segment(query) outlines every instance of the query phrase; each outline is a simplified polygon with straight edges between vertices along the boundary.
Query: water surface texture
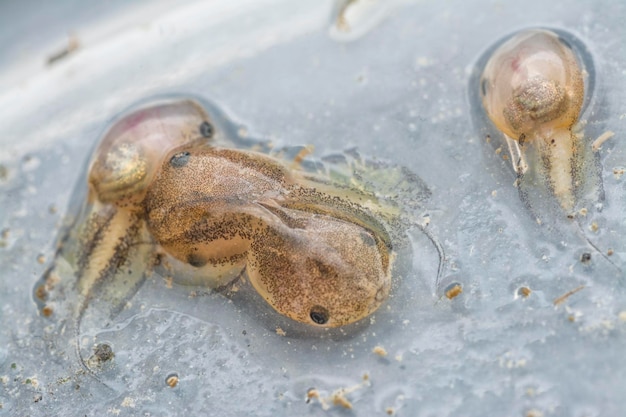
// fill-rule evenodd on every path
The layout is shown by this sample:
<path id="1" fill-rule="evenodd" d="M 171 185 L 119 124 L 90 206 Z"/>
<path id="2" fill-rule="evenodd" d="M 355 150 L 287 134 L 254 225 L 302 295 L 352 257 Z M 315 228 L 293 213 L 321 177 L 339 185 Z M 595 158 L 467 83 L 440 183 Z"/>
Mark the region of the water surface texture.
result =
<path id="1" fill-rule="evenodd" d="M 313 0 L 179 1 L 173 2 L 106 2 L 92 8 L 73 2 L 4 2 L 0 7 L 0 377 L 0 415 L 133 415 L 384 416 L 614 416 L 623 414 L 626 389 L 626 232 L 625 209 L 626 129 L 626 5 L 609 1 L 498 2 L 358 0 L 350 4 Z M 182 289 L 155 273 L 107 327 L 83 326 L 81 346 L 96 340 L 113 348 L 112 361 L 101 345 L 98 381 L 84 372 L 76 358 L 70 298 L 44 317 L 32 292 L 52 258 L 76 182 L 80 181 L 96 141 L 116 115 L 140 100 L 172 93 L 210 99 L 250 138 L 271 142 L 274 147 L 313 145 L 313 160 L 356 147 L 361 155 L 407 167 L 421 178 L 431 194 L 418 212 L 447 253 L 441 280 L 437 284 L 437 251 L 420 230 L 408 232 L 413 250 L 396 291 L 364 324 L 344 332 L 307 334 L 267 319 L 238 301 L 210 291 Z M 546 27 L 569 33 L 584 45 L 593 63 L 593 97 L 585 103 L 579 122 L 589 144 L 609 131 L 615 133 L 596 150 L 603 195 L 579 207 L 573 223 L 555 212 L 543 213 L 528 209 L 519 197 L 507 149 L 485 139 L 498 133 L 489 125 L 470 83 L 480 77 L 480 57 L 512 33 L 528 27 Z"/>

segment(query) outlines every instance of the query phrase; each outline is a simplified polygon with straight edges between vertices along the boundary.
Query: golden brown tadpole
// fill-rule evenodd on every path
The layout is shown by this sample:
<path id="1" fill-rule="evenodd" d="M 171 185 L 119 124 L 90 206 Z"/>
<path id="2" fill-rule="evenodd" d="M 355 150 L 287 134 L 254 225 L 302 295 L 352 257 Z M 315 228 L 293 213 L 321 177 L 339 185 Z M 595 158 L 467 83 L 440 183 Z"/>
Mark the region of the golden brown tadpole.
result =
<path id="1" fill-rule="evenodd" d="M 74 311 L 76 354 L 84 371 L 98 379 L 95 373 L 114 358 L 110 345 L 101 343 L 87 360 L 82 357 L 81 324 L 98 322 L 93 317 L 115 318 L 159 263 L 175 283 L 215 289 L 230 297 L 247 278 L 251 286 L 276 312 L 298 322 L 317 327 L 335 327 L 349 325 L 374 313 L 389 296 L 396 249 L 405 238 L 404 206 L 383 200 L 382 194 L 368 188 L 370 179 L 388 178 L 404 191 L 406 187 L 421 183 L 414 174 L 396 168 L 385 170 L 385 175 L 350 166 L 347 179 L 339 172 L 314 171 L 305 165 L 247 149 L 230 136 L 226 122 L 193 99 L 159 100 L 145 103 L 123 114 L 104 132 L 92 156 L 81 191 L 82 205 L 72 225 L 60 239 L 51 272 L 71 270 L 77 297 Z M 52 314 L 60 295 L 45 286 L 35 291 L 35 298 Z M 174 387 L 178 381 L 173 377 L 166 383 Z M 285 331 L 277 326 L 277 334 L 286 335 Z"/>
<path id="2" fill-rule="evenodd" d="M 480 81 L 480 95 L 485 112 L 495 127 L 504 134 L 515 172 L 522 176 L 527 173 L 543 179 L 545 185 L 556 198 L 564 210 L 570 211 L 576 203 L 576 190 L 580 181 L 582 155 L 588 148 L 572 130 L 579 117 L 585 96 L 584 68 L 575 50 L 557 33 L 544 29 L 529 29 L 517 33 L 493 50 L 484 68 Z"/>
<path id="3" fill-rule="evenodd" d="M 97 199 L 102 202 L 123 205 L 128 203 L 137 204 L 143 199 L 147 188 L 161 168 L 162 162 L 172 149 L 197 142 L 204 143 L 215 136 L 216 132 L 206 111 L 194 100 L 159 101 L 132 111 L 120 118 L 105 134 L 92 158 L 89 170 L 89 184 Z"/>
<path id="4" fill-rule="evenodd" d="M 517 179 L 514 183 L 526 207 L 532 211 L 538 224 L 576 218 L 576 213 L 586 215 L 588 206 L 604 199 L 600 161 L 595 154 L 613 133 L 609 130 L 594 141 L 584 136 L 583 128 L 587 121 L 579 122 L 585 101 L 591 108 L 595 73 L 592 58 L 581 40 L 566 32 L 546 29 L 527 29 L 515 33 L 491 49 L 483 58 L 479 84 L 474 86 L 486 115 L 496 129 L 500 131 L 502 139 L 508 150 Z M 587 242 L 589 246 L 621 273 L 620 268 L 609 259 L 604 250 L 600 250 L 586 235 L 580 222 L 575 221 L 576 234 Z M 505 147 L 498 146 L 496 153 L 500 153 Z M 590 260 L 580 260 L 586 265 Z M 594 111 L 586 111 L 590 116 Z"/>
<path id="5" fill-rule="evenodd" d="M 184 274 L 186 282 L 196 282 L 216 289 L 238 278 L 244 267 L 252 285 L 276 311 L 299 322 L 322 327 L 337 327 L 355 322 L 374 312 L 388 296 L 391 287 L 392 247 L 388 233 L 372 212 L 360 204 L 363 195 L 338 185 L 335 189 L 327 178 L 319 184 L 304 176 L 299 167 L 282 160 L 255 152 L 210 146 L 172 149 L 147 191 L 144 204 L 148 228 L 158 244 Z"/>
<path id="6" fill-rule="evenodd" d="M 327 327 L 336 327 L 353 323 L 373 313 L 388 296 L 391 286 L 391 267 L 387 250 L 379 237 L 373 235 L 363 227 L 328 216 L 317 215 L 294 210 L 282 209 L 281 214 L 290 219 L 290 223 L 274 223 L 256 236 L 248 253 L 247 269 L 250 280 L 256 290 L 279 312 L 297 321 L 316 326 Z M 298 225 L 293 229 L 290 225 Z"/>
<path id="7" fill-rule="evenodd" d="M 481 81 L 481 95 L 486 112 L 494 124 L 504 133 L 512 139 L 518 139 L 521 135 L 538 139 L 537 135 L 546 129 L 570 128 L 577 120 L 582 106 L 584 95 L 584 85 L 581 67 L 573 50 L 554 32 L 541 29 L 531 29 L 516 34 L 497 48 L 492 54 L 484 69 Z"/>

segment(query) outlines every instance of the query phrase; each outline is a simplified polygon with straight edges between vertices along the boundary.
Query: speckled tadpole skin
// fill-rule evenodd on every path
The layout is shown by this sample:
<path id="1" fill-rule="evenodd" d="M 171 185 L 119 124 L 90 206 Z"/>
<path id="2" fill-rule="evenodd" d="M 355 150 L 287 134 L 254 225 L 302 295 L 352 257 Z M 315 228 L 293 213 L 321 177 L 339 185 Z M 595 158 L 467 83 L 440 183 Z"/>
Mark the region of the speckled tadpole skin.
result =
<path id="1" fill-rule="evenodd" d="M 275 310 L 295 320 L 314 325 L 334 327 L 352 323 L 375 311 L 388 294 L 391 286 L 389 235 L 380 228 L 373 213 L 352 201 L 320 192 L 297 171 L 287 169 L 281 161 L 258 153 L 208 146 L 174 151 L 149 189 L 145 202 L 148 227 L 155 239 L 168 254 L 196 268 L 195 274 L 201 274 L 205 284 L 216 287 L 226 283 L 246 265 L 250 282 Z M 291 201 L 298 209 L 289 208 Z"/>
<path id="2" fill-rule="evenodd" d="M 52 272 L 61 258 L 69 262 L 76 276 L 76 287 L 82 299 L 77 308 L 77 331 L 87 308 L 94 303 L 108 304 L 105 315 L 121 310 L 159 260 L 169 266 L 176 282 L 219 288 L 233 281 L 245 270 L 254 289 L 278 312 L 292 319 L 312 326 L 335 327 L 350 324 L 372 314 L 388 296 L 391 288 L 391 272 L 395 257 L 394 246 L 397 242 L 400 208 L 349 182 L 342 182 L 324 173 L 305 171 L 299 164 L 249 150 L 233 149 L 217 121 L 195 100 L 184 99 L 152 102 L 123 116 L 106 133 L 95 151 L 87 173 L 87 196 L 75 221 L 61 241 Z"/>

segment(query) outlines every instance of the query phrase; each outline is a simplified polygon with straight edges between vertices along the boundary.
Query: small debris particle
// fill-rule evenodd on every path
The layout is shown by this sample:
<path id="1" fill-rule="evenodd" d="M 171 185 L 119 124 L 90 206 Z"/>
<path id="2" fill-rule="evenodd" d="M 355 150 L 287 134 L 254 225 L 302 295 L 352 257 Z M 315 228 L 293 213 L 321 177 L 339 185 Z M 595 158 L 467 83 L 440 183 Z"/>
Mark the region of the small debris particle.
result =
<path id="1" fill-rule="evenodd" d="M 622 311 L 618 314 L 619 321 L 620 320 L 626 323 L 626 310 Z"/>
<path id="2" fill-rule="evenodd" d="M 36 395 L 35 396 L 33 402 L 36 403 L 40 402 L 41 401 L 43 397 L 42 398 L 42 394 L 38 394 Z"/>
<path id="3" fill-rule="evenodd" d="M 602 144 L 614 136 L 616 134 L 612 131 L 606 131 L 597 138 L 592 144 L 592 149 L 594 152 L 600 150 Z"/>
<path id="4" fill-rule="evenodd" d="M 17 367 L 16 363 L 12 363 L 11 365 L 11 369 L 16 369 Z"/>
<path id="5" fill-rule="evenodd" d="M 8 176 L 8 170 L 6 166 L 2 164 L 0 164 L 0 180 L 6 180 L 6 179 Z"/>
<path id="6" fill-rule="evenodd" d="M 275 331 L 277 335 L 282 336 L 283 336 L 283 337 L 287 335 L 287 334 L 282 328 L 278 327 L 277 327 Z"/>
<path id="7" fill-rule="evenodd" d="M 598 224 L 594 220 L 589 227 L 589 229 L 593 232 L 597 232 L 599 228 Z"/>
<path id="8" fill-rule="evenodd" d="M 37 262 L 40 264 L 44 264 L 46 261 L 46 259 L 44 255 L 43 254 L 39 254 L 37 257 Z"/>
<path id="9" fill-rule="evenodd" d="M 43 284 L 37 287 L 35 291 L 35 295 L 37 298 L 38 299 L 42 301 L 46 301 L 49 295 L 45 285 Z"/>
<path id="10" fill-rule="evenodd" d="M 57 205 L 51 204 L 48 208 L 48 212 L 51 214 L 56 214 L 58 210 L 56 206 Z"/>
<path id="11" fill-rule="evenodd" d="M 497 190 L 494 190 L 491 192 L 491 196 L 495 198 L 496 196 L 497 198 Z"/>
<path id="12" fill-rule="evenodd" d="M 386 410 L 385 409 L 387 415 L 392 415 L 396 412 L 395 411 L 393 407 L 387 407 Z"/>
<path id="13" fill-rule="evenodd" d="M 311 402 L 314 399 L 320 399 L 320 395 L 319 391 L 315 388 L 310 388 L 307 392 L 305 401 L 307 404 Z"/>
<path id="14" fill-rule="evenodd" d="M 586 216 L 588 213 L 588 212 L 587 208 L 582 208 L 579 210 L 579 214 L 582 216 Z"/>
<path id="15" fill-rule="evenodd" d="M 111 360 L 114 358 L 114 354 L 113 350 L 109 344 L 103 343 L 99 343 L 94 349 L 94 354 L 90 357 L 89 361 L 98 364 L 102 364 Z"/>
<path id="16" fill-rule="evenodd" d="M 587 252 L 586 252 L 582 254 L 580 258 L 581 263 L 585 264 L 589 264 L 591 261 L 591 254 Z"/>
<path id="17" fill-rule="evenodd" d="M 168 289 L 172 289 L 173 287 L 173 277 L 171 276 L 167 276 L 163 278 L 163 279 L 165 283 L 166 288 Z"/>
<path id="18" fill-rule="evenodd" d="M 122 402 L 121 405 L 123 407 L 131 408 L 135 408 L 136 404 L 134 399 L 130 397 L 125 397 Z"/>
<path id="19" fill-rule="evenodd" d="M 582 285 L 554 299 L 553 303 L 556 307 L 562 303 L 568 298 L 572 295 L 580 291 L 586 287 Z"/>
<path id="20" fill-rule="evenodd" d="M 517 296 L 523 297 L 526 298 L 530 296 L 532 292 L 532 291 L 529 287 L 523 286 L 517 289 Z"/>
<path id="21" fill-rule="evenodd" d="M 458 283 L 451 283 L 446 289 L 444 294 L 448 299 L 452 299 L 456 297 L 462 293 L 463 291 L 462 285 Z"/>
<path id="22" fill-rule="evenodd" d="M 576 318 L 574 314 L 570 314 L 568 317 L 568 321 L 573 322 L 575 322 Z"/>
<path id="23" fill-rule="evenodd" d="M 8 228 L 6 228 L 1 230 L 0 233 L 0 248 L 2 248 L 8 246 L 8 241 L 10 234 L 10 229 Z"/>
<path id="24" fill-rule="evenodd" d="M 613 173 L 616 180 L 619 180 L 621 177 L 626 171 L 626 169 L 619 167 L 617 167 L 613 169 Z"/>
<path id="25" fill-rule="evenodd" d="M 389 354 L 388 353 L 384 347 L 380 346 L 377 346 L 373 348 L 373 352 L 381 357 L 385 357 Z"/>
<path id="26" fill-rule="evenodd" d="M 344 389 L 339 389 L 334 392 L 333 392 L 331 396 L 333 404 L 333 405 L 338 406 L 340 406 L 346 409 L 352 409 L 353 407 L 351 402 L 345 397 L 345 393 L 346 393 Z"/>
<path id="27" fill-rule="evenodd" d="M 314 400 L 318 400 L 323 410 L 328 410 L 331 406 L 339 406 L 348 409 L 352 409 L 353 407 L 351 402 L 347 399 L 346 395 L 352 393 L 370 385 L 369 375 L 364 373 L 362 382 L 356 385 L 349 387 L 343 387 L 336 390 L 328 397 L 324 398 L 316 388 L 310 388 L 307 392 L 305 400 L 307 404 Z"/>
<path id="28" fill-rule="evenodd" d="M 499 358 L 499 363 L 500 367 L 511 369 L 523 368 L 527 366 L 527 360 L 524 358 L 512 358 L 510 352 L 504 355 L 506 356 Z"/>
<path id="29" fill-rule="evenodd" d="M 54 288 L 56 284 L 60 282 L 60 277 L 55 271 L 51 271 L 46 277 L 45 283 L 47 291 L 48 290 L 49 291 Z"/>
<path id="30" fill-rule="evenodd" d="M 607 256 L 612 256 L 614 254 L 614 250 L 612 249 L 608 249 L 607 254 Z"/>
<path id="31" fill-rule="evenodd" d="M 247 128 L 245 127 L 240 127 L 238 130 L 238 135 L 242 138 L 246 138 L 249 136 L 249 132 Z"/>
<path id="32" fill-rule="evenodd" d="M 166 377 L 166 383 L 169 387 L 174 388 L 178 385 L 179 379 L 178 375 L 176 373 L 172 373 Z"/>
<path id="33" fill-rule="evenodd" d="M 527 411 L 525 417 L 543 417 L 543 413 L 540 411 L 536 409 L 532 409 Z"/>
<path id="34" fill-rule="evenodd" d="M 75 51 L 79 48 L 80 44 L 77 37 L 70 35 L 68 39 L 68 43 L 64 48 L 59 51 L 48 57 L 47 62 L 48 65 L 51 65 L 65 58 Z"/>
<path id="35" fill-rule="evenodd" d="M 67 376 L 69 377 L 58 378 L 56 382 L 58 384 L 56 385 L 61 385 L 71 381 L 71 377 Z"/>
<path id="36" fill-rule="evenodd" d="M 47 305 L 42 308 L 42 315 L 45 317 L 51 317 L 54 311 L 54 310 L 51 306 Z"/>
<path id="37" fill-rule="evenodd" d="M 502 151 L 502 148 L 500 147 L 496 149 L 495 152 L 498 156 Z"/>
<path id="38" fill-rule="evenodd" d="M 314 152 L 314 147 L 313 145 L 309 145 L 307 146 L 306 146 L 298 152 L 298 154 L 294 157 L 293 162 L 296 164 L 300 164 L 306 157 L 307 156 Z"/>

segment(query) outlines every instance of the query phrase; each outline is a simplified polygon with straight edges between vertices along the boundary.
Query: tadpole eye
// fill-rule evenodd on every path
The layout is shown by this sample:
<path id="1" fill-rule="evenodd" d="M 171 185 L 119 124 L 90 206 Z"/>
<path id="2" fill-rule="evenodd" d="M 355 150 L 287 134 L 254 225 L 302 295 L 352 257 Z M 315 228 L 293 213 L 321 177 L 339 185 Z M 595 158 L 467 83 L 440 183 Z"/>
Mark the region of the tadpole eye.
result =
<path id="1" fill-rule="evenodd" d="M 376 242 L 370 233 L 363 231 L 360 234 L 360 236 L 362 240 L 367 246 L 372 247 L 376 245 Z"/>
<path id="2" fill-rule="evenodd" d="M 187 257 L 187 261 L 191 266 L 198 267 L 198 268 L 203 266 L 207 264 L 207 260 L 203 257 L 202 256 L 195 253 L 190 253 Z"/>
<path id="3" fill-rule="evenodd" d="M 329 314 L 328 310 L 323 307 L 319 306 L 315 306 L 311 308 L 310 313 L 310 317 L 311 319 L 315 324 L 322 325 L 327 323 L 329 318 Z"/>
<path id="4" fill-rule="evenodd" d="M 170 165 L 175 168 L 181 168 L 188 164 L 190 153 L 186 151 L 184 151 L 176 154 L 171 157 L 170 161 Z"/>
<path id="5" fill-rule="evenodd" d="M 200 133 L 203 137 L 207 138 L 211 138 L 212 137 L 214 133 L 214 128 L 209 122 L 205 121 L 203 122 L 202 122 L 199 128 Z"/>

